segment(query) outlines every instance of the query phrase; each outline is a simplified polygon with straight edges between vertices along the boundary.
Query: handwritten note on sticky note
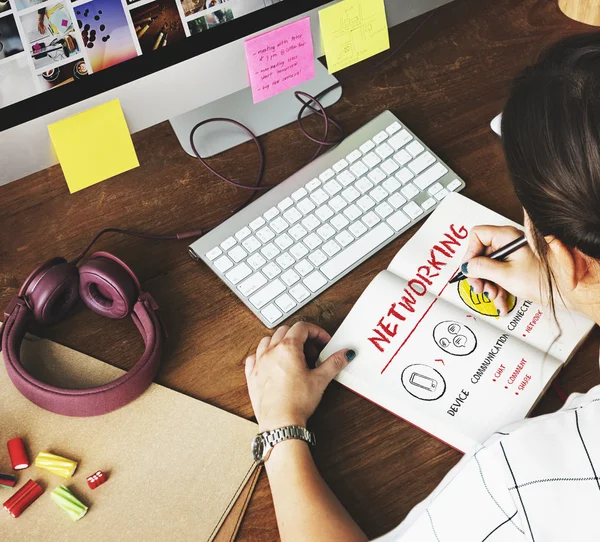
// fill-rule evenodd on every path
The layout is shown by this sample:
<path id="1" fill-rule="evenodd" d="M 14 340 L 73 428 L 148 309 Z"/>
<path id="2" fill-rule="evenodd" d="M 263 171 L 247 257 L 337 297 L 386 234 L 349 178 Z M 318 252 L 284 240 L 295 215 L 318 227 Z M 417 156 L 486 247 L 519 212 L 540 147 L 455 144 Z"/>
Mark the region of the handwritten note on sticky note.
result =
<path id="1" fill-rule="evenodd" d="M 313 78 L 315 73 L 313 43 L 309 17 L 302 19 L 255 37 L 248 39 L 245 43 L 248 72 L 253 95 L 254 104 L 285 91 Z"/>
<path id="2" fill-rule="evenodd" d="M 139 166 L 137 157 L 120 103 L 118 99 L 52 124 L 48 127 L 51 139 L 65 176 L 69 191 L 73 193 L 121 173 Z"/>
<path id="3" fill-rule="evenodd" d="M 319 12 L 322 41 L 327 62 L 329 72 L 333 73 L 377 54 L 390 48 L 389 35 L 385 9 L 384 0 L 344 0 Z"/>

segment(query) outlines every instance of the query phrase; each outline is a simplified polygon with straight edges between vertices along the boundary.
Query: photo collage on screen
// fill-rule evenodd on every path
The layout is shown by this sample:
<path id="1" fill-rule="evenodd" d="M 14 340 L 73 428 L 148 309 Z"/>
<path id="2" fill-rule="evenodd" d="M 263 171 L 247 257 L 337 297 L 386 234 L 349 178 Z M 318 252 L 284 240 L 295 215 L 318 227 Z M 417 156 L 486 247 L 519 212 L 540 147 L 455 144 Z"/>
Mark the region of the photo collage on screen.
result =
<path id="1" fill-rule="evenodd" d="M 154 51 L 182 41 L 191 36 L 282 1 L 278 0 L 74 0 L 0 0 L 0 109 L 45 91 L 74 82 L 138 56 L 150 54 Z"/>

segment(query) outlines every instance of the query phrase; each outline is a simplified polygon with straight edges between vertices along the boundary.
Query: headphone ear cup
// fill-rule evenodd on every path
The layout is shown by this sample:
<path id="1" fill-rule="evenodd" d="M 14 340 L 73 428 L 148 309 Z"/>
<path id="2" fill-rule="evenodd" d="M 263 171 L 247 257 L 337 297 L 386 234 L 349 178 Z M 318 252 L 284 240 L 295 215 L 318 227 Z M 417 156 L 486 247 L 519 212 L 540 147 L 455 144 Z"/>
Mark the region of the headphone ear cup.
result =
<path id="1" fill-rule="evenodd" d="M 130 274 L 129 269 L 116 258 L 109 255 L 104 256 L 99 253 L 92 256 L 79 270 L 79 296 L 88 307 L 98 314 L 114 319 L 124 318 L 131 313 L 139 294 L 139 287 Z"/>
<path id="2" fill-rule="evenodd" d="M 24 283 L 20 293 L 26 300 L 32 311 L 37 322 L 47 325 L 60 321 L 73 307 L 79 298 L 78 293 L 79 277 L 77 267 L 61 258 L 57 258 L 46 263 L 37 268 Z"/>

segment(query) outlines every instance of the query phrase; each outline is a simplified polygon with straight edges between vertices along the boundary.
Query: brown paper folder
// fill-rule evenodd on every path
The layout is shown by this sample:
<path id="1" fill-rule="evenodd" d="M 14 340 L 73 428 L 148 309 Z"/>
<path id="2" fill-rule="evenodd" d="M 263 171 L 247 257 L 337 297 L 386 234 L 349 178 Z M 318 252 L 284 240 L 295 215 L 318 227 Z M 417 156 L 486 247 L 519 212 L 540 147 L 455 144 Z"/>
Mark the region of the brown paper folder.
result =
<path id="1" fill-rule="evenodd" d="M 48 540 L 71 541 L 91 540 L 114 541 L 228 541 L 234 538 L 259 474 L 250 455 L 250 442 L 258 430 L 255 424 L 154 383 L 142 396 L 126 407 L 103 416 L 88 418 L 72 418 L 57 415 L 41 409 L 19 394 L 1 365 L 0 370 L 0 472 L 17 474 L 19 489 L 29 478 L 38 481 L 46 492 L 16 520 L 0 508 L 0 531 L 3 539 L 14 541 Z M 52 342 L 28 337 L 22 349 L 24 363 L 33 374 L 47 383 L 69 387 L 89 387 L 107 382 L 118 377 L 124 371 Z M 39 451 L 47 451 L 77 460 L 79 464 L 73 478 L 66 480 L 32 465 Z M 87 515 L 74 523 L 49 497 L 50 491 L 60 484 L 67 485 L 89 508 Z M 16 473 L 11 470 L 5 442 L 17 435 L 25 440 L 32 466 Z M 85 478 L 100 469 L 108 474 L 108 482 L 94 490 L 89 489 Z M 15 491 L 0 487 L 0 503 L 6 501 Z"/>

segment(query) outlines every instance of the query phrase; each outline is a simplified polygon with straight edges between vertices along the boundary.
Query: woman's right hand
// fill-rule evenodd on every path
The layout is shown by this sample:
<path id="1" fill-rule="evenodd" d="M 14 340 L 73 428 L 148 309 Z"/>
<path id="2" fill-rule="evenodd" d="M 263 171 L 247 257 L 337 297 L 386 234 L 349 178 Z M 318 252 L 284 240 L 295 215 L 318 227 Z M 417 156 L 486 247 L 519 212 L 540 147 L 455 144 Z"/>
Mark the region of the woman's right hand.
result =
<path id="1" fill-rule="evenodd" d="M 541 266 L 540 261 L 529 246 L 525 246 L 515 251 L 504 261 L 491 260 L 487 255 L 499 249 L 523 235 L 522 230 L 509 226 L 491 226 L 485 225 L 472 228 L 470 234 L 468 248 L 464 258 L 461 270 L 467 277 L 474 293 L 479 294 L 485 293 L 493 301 L 501 316 L 507 314 L 507 293 L 509 292 L 517 297 L 541 303 Z"/>

